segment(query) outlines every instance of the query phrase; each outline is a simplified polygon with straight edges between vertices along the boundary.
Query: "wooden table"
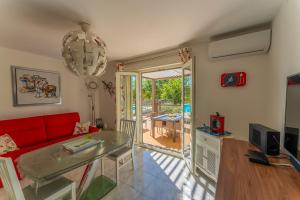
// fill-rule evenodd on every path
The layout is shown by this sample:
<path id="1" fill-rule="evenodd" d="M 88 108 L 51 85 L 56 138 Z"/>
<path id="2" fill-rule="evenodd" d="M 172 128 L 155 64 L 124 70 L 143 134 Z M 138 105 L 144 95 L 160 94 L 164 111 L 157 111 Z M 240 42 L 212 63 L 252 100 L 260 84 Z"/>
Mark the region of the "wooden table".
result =
<path id="1" fill-rule="evenodd" d="M 177 114 L 176 115 L 175 117 L 171 117 L 167 114 L 162 114 L 164 115 L 160 115 L 152 118 L 151 123 L 151 127 L 152 137 L 156 138 L 155 137 L 155 121 L 172 122 L 172 128 L 173 142 L 176 142 L 176 130 L 175 123 L 176 123 L 180 122 L 181 118 L 181 115 Z"/>
<path id="2" fill-rule="evenodd" d="M 300 173 L 293 168 L 280 166 L 267 166 L 250 162 L 245 155 L 249 149 L 255 149 L 255 147 L 246 142 L 233 139 L 224 139 L 223 142 L 221 159 L 216 194 L 216 200 L 300 200 Z M 276 159 L 272 158 L 269 162 L 276 162 L 289 163 L 288 159 Z"/>

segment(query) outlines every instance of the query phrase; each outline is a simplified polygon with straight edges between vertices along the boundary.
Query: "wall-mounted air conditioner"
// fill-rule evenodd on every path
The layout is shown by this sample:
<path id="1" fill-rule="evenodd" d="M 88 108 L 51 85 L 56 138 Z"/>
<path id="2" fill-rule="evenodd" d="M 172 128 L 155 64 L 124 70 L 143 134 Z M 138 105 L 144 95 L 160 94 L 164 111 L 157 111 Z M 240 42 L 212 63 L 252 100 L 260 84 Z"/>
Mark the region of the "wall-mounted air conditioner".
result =
<path id="1" fill-rule="evenodd" d="M 271 43 L 271 29 L 265 29 L 267 30 L 263 30 L 240 35 L 232 37 L 229 37 L 222 39 L 215 40 L 210 42 L 208 46 L 208 54 L 210 59 L 219 59 L 234 56 L 253 54 L 260 54 L 267 53 L 269 50 Z"/>

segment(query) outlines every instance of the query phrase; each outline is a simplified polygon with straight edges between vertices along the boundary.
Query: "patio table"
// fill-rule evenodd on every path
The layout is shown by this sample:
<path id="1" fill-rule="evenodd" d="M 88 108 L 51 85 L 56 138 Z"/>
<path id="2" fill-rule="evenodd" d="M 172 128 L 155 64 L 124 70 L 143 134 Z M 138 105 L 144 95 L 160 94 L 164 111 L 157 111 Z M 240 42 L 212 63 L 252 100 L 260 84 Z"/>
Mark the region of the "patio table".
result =
<path id="1" fill-rule="evenodd" d="M 152 137 L 156 138 L 155 137 L 155 128 L 154 130 L 155 125 L 155 121 L 161 121 L 168 122 L 172 122 L 172 128 L 173 126 L 172 131 L 173 140 L 174 144 L 176 141 L 176 130 L 175 123 L 177 123 L 181 121 L 181 116 L 180 114 L 176 114 L 176 116 L 172 117 L 174 116 L 169 116 L 169 114 L 162 114 L 164 115 L 160 115 L 152 118 L 151 123 L 152 128 L 151 126 Z"/>
<path id="2" fill-rule="evenodd" d="M 97 133 L 87 134 L 76 138 L 51 145 L 22 155 L 18 162 L 18 167 L 23 175 L 33 180 L 35 184 L 36 192 L 38 192 L 38 188 L 44 184 L 52 181 L 63 174 L 85 165 L 87 165 L 79 186 L 77 190 L 77 199 L 100 199 L 117 185 L 111 180 L 103 175 L 95 177 L 96 170 L 103 157 L 116 151 L 125 146 L 129 142 L 129 138 L 127 135 L 117 131 L 101 131 L 101 133 Z M 63 146 L 64 143 L 76 140 L 83 137 L 89 137 L 103 142 L 76 153 L 73 153 L 67 150 Z"/>

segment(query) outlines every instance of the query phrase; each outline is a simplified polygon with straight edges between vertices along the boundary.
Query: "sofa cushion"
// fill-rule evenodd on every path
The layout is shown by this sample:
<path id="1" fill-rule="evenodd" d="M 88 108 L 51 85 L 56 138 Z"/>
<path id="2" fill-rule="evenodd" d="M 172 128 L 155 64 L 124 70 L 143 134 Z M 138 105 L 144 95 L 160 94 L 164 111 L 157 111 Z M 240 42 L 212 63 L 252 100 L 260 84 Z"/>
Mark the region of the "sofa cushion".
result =
<path id="1" fill-rule="evenodd" d="M 76 122 L 75 127 L 73 133 L 73 135 L 83 134 L 85 133 L 89 133 L 89 128 L 91 123 L 89 122 L 83 122 L 85 123 L 81 122 L 83 123 L 79 122 Z"/>
<path id="2" fill-rule="evenodd" d="M 47 138 L 46 135 L 43 118 L 41 117 L 32 117 L 28 118 L 15 119 L 7 120 L 1 120 L 0 123 L 0 135 L 6 134 L 10 135 L 19 148 L 29 146 L 40 143 L 45 142 Z"/>
<path id="3" fill-rule="evenodd" d="M 18 150 L 18 148 L 16 144 L 13 140 L 8 134 L 5 134 L 0 136 L 0 155 L 5 154 L 5 153 Z"/>
<path id="4" fill-rule="evenodd" d="M 80 120 L 79 113 L 67 113 L 63 114 L 49 115 L 43 116 L 45 125 L 45 128 L 47 136 L 47 140 L 51 140 L 64 137 L 71 136 L 73 133 L 75 126 L 76 122 L 79 122 Z"/>

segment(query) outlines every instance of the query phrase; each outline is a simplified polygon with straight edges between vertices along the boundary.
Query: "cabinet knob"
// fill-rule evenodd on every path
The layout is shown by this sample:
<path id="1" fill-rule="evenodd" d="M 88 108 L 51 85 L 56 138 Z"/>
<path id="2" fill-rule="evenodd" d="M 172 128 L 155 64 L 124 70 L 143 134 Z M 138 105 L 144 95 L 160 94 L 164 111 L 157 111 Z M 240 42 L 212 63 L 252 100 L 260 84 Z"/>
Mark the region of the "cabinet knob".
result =
<path id="1" fill-rule="evenodd" d="M 204 141 L 207 141 L 207 138 L 204 138 Z"/>

